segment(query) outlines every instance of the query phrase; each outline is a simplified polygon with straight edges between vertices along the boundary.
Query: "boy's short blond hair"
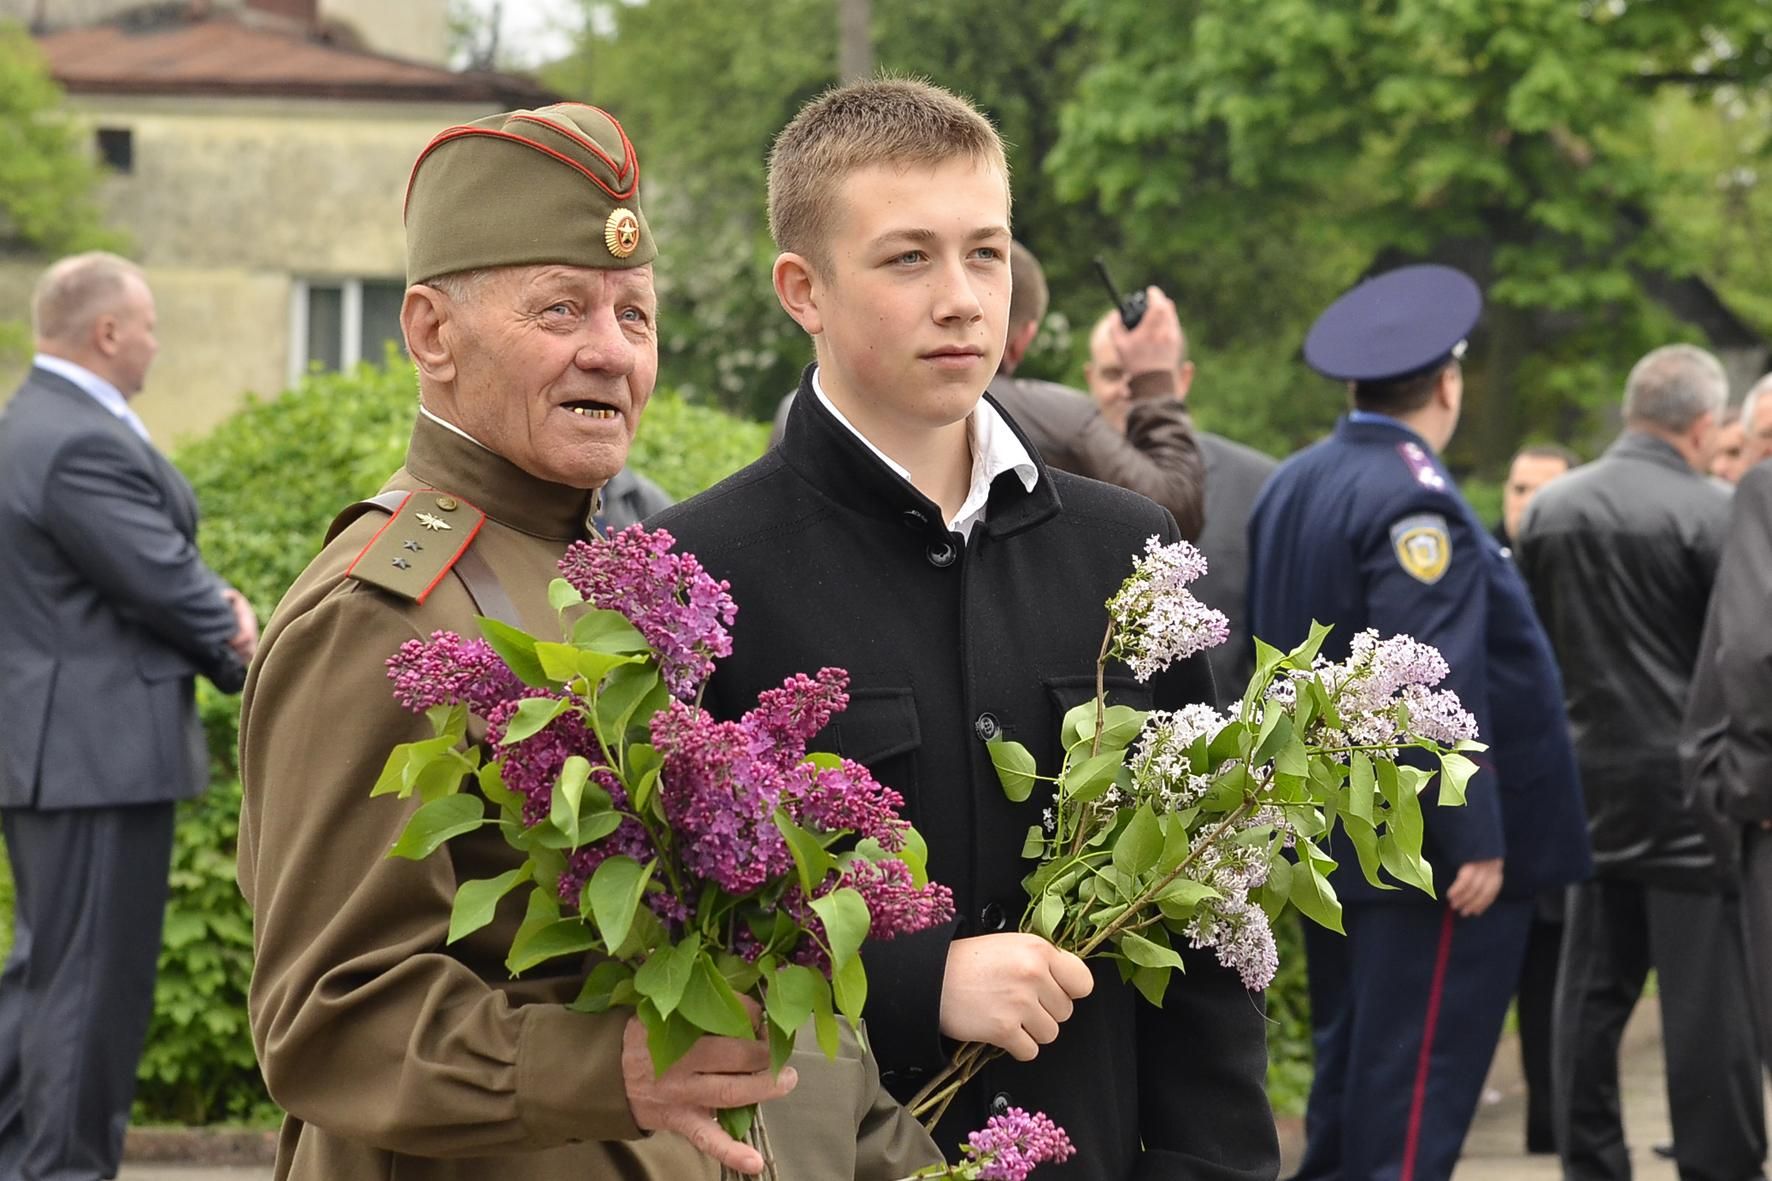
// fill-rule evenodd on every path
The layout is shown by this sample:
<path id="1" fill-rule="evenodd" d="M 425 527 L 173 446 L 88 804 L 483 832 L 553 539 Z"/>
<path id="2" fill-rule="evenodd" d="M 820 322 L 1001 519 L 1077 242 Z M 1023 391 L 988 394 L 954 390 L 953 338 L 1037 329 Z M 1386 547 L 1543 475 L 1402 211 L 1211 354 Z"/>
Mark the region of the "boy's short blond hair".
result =
<path id="1" fill-rule="evenodd" d="M 820 265 L 826 264 L 830 217 L 837 189 L 853 171 L 877 165 L 932 165 L 963 157 L 999 170 L 1008 182 L 1009 172 L 1002 141 L 988 119 L 963 98 L 924 80 L 881 78 L 830 89 L 804 106 L 775 139 L 768 159 L 768 208 L 771 233 L 779 250 L 799 254 Z"/>

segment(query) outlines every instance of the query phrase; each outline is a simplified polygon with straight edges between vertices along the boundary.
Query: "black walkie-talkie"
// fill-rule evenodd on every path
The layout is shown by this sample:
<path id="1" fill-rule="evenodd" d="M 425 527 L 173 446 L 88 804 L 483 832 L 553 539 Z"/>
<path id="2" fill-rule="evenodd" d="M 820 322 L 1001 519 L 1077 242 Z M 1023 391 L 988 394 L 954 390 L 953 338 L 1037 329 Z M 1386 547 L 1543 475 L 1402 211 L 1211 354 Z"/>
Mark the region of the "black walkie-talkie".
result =
<path id="1" fill-rule="evenodd" d="M 1094 260 L 1094 265 L 1112 301 L 1118 309 L 1122 323 L 1128 331 L 1134 330 L 1148 309 L 1148 293 L 1142 289 L 1122 297 L 1112 279 L 1103 258 L 1097 256 Z"/>

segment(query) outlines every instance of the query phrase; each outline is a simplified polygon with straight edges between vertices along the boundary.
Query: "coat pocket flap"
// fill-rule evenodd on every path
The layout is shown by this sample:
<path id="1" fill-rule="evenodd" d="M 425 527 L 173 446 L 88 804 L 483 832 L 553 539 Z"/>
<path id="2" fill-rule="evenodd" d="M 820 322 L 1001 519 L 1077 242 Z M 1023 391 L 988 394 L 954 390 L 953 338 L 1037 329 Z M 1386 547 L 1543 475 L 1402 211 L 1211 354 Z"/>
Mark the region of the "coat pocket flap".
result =
<path id="1" fill-rule="evenodd" d="M 849 706 L 833 720 L 835 744 L 843 757 L 869 767 L 885 760 L 917 749 L 922 744 L 913 691 L 909 689 L 869 689 L 851 690 Z"/>
<path id="2" fill-rule="evenodd" d="M 1060 718 L 1071 709 L 1095 698 L 1096 682 L 1094 675 L 1071 675 L 1044 679 L 1045 687 Z M 1103 680 L 1109 705 L 1125 705 L 1138 710 L 1151 710 L 1153 703 L 1152 686 L 1125 675 L 1109 673 Z"/>

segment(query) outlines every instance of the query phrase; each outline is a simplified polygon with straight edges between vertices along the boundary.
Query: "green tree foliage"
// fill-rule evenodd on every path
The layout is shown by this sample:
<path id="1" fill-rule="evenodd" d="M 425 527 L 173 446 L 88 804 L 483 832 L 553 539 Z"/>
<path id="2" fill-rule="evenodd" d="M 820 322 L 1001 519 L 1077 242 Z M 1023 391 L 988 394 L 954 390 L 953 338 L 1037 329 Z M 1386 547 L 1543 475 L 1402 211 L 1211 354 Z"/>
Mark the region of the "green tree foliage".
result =
<path id="1" fill-rule="evenodd" d="M 391 354 L 385 367 L 363 367 L 350 374 L 316 374 L 275 400 L 256 401 L 175 457 L 197 490 L 205 514 L 199 542 L 208 562 L 247 594 L 263 619 L 316 552 L 335 511 L 375 491 L 403 458 L 413 419 L 417 386 L 410 366 Z M 244 1005 L 251 966 L 251 922 L 235 881 L 235 846 L 241 795 L 236 757 L 238 698 L 222 697 L 200 681 L 200 705 L 212 761 L 212 785 L 204 796 L 181 806 L 153 1023 L 138 1077 L 137 1118 L 161 1122 L 263 1121 L 276 1115 L 258 1077 Z M 768 430 L 689 403 L 669 391 L 657 394 L 647 410 L 633 453 L 633 464 L 676 496 L 692 495 L 762 454 Z"/>
<path id="2" fill-rule="evenodd" d="M 1431 256 L 1466 267 L 1485 284 L 1491 307 L 1473 353 L 1470 410 L 1460 447 L 1467 458 L 1492 467 L 1530 428 L 1584 438 L 1603 428 L 1599 408 L 1615 399 L 1621 372 L 1643 349 L 1686 331 L 1646 297 L 1644 277 L 1689 275 L 1696 261 L 1684 228 L 1658 214 L 1668 178 L 1651 148 L 1656 97 L 1669 88 L 1707 94 L 1720 85 L 1760 86 L 1772 57 L 1772 10 L 1754 0 L 1608 0 L 1400 0 L 1325 6 L 1310 0 L 1279 0 L 1254 6 L 1223 0 L 1164 6 L 1110 0 L 1076 7 L 1096 45 L 1096 58 L 1068 108 L 1052 172 L 1067 197 L 1135 211 L 1136 252 L 1153 261 L 1216 341 L 1265 358 L 1276 388 L 1323 390 L 1290 360 L 1311 313 L 1373 263 Z"/>
<path id="3" fill-rule="evenodd" d="M 65 115 L 62 93 L 50 77 L 33 41 L 20 25 L 0 19 L 0 256 L 19 254 L 52 256 L 84 249 L 117 248 L 121 239 L 104 229 L 92 196 L 97 173 L 83 149 L 78 126 Z M 28 325 L 0 317 L 0 356 L 22 355 L 29 343 Z"/>
<path id="4" fill-rule="evenodd" d="M 606 107 L 622 119 L 641 152 L 648 217 L 661 244 L 658 279 L 664 315 L 662 369 L 687 392 L 754 417 L 768 417 L 811 357 L 809 342 L 775 302 L 770 273 L 775 254 L 765 216 L 765 162 L 772 139 L 804 102 L 837 81 L 837 8 L 834 0 L 781 0 L 765 5 L 737 5 L 721 0 L 653 0 L 639 5 L 588 2 L 587 38 L 577 54 L 546 72 L 547 81 L 562 92 Z M 1065 0 L 1032 0 L 1016 5 L 956 5 L 938 0 L 874 0 L 876 58 L 882 71 L 933 77 L 973 97 L 998 122 L 1008 143 L 1016 188 L 1016 231 L 1037 250 L 1078 236 L 1071 212 L 1058 203 L 1042 179 L 1045 155 L 1058 136 L 1058 109 L 1082 63 L 1074 20 L 1065 14 Z M 1047 355 L 1032 359 L 1029 372 L 1057 375 L 1071 368 L 1063 331 L 1047 338 Z M 1086 271 L 1088 252 L 1056 253 L 1054 283 L 1063 290 Z"/>
<path id="5" fill-rule="evenodd" d="M 51 79 L 31 38 L 19 25 L 0 21 L 0 249 L 55 253 L 115 245 L 115 237 L 103 230 L 92 195 L 97 173 L 83 149 L 79 127 L 64 114 L 62 93 Z"/>

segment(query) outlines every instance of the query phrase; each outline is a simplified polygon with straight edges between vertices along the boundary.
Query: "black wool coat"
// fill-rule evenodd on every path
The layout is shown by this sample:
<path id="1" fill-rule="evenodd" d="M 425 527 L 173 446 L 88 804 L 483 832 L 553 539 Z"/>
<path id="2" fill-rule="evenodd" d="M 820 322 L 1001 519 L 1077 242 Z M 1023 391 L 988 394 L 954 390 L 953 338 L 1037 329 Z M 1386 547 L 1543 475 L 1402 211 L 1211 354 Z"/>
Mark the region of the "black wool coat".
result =
<path id="1" fill-rule="evenodd" d="M 1043 468 L 1031 493 L 1012 472 L 995 480 L 986 517 L 966 540 L 946 529 L 940 509 L 889 469 L 813 396 L 808 377 L 796 399 L 781 446 L 711 490 L 652 519 L 731 586 L 738 608 L 733 654 L 715 672 L 706 702 L 719 715 L 735 717 L 790 674 L 836 664 L 851 673 L 851 704 L 813 744 L 862 763 L 905 797 L 907 814 L 929 843 L 929 873 L 954 890 L 958 918 L 946 928 L 869 946 L 868 1031 L 888 1088 L 908 1099 L 954 1048 L 939 1035 L 940 992 L 949 940 L 1017 927 L 1024 908 L 1022 841 L 1045 801 L 1008 802 L 991 767 L 984 740 L 999 732 L 1027 745 L 1047 774 L 1059 768 L 1059 722 L 1066 709 L 1091 697 L 1107 601 L 1150 536 L 1179 538 L 1174 519 L 1151 501 L 1115 487 Z M 935 1138 L 951 1156 L 966 1134 L 1009 1105 L 1046 1112 L 1070 1133 L 1080 1155 L 1040 1174 L 1061 1179 L 1241 1181 L 1275 1178 L 1280 1163 L 1265 1085 L 1265 1029 L 1262 1002 L 1206 952 L 1190 952 L 1161 1009 L 1147 1003 L 1106 963 L 1095 964 L 1096 988 L 1031 1064 L 999 1057 L 955 1101 Z M 1141 685 L 1122 667 L 1109 668 L 1110 699 L 1145 709 L 1213 700 L 1209 667 L 1197 657 Z"/>

